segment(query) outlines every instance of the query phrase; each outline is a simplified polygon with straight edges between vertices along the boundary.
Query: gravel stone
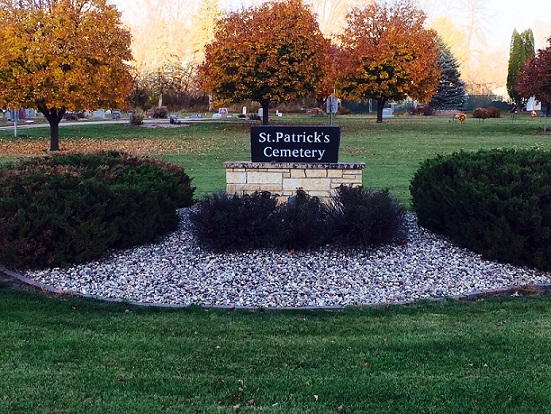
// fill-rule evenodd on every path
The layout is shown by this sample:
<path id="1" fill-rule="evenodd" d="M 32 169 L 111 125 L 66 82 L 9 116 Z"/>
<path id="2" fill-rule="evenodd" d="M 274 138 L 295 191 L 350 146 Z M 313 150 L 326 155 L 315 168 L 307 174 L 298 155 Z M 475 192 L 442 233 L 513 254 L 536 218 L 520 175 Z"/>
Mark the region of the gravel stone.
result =
<path id="1" fill-rule="evenodd" d="M 407 243 L 366 249 L 341 249 L 329 246 L 307 251 L 295 251 L 264 249 L 242 252 L 216 253 L 199 248 L 191 232 L 187 208 L 178 211 L 182 220 L 178 229 L 157 243 L 124 250 L 113 251 L 103 260 L 70 267 L 28 271 L 25 276 L 35 281 L 65 292 L 95 297 L 158 305 L 181 306 L 195 305 L 219 307 L 256 308 L 300 308 L 323 307 L 328 308 L 377 304 L 406 303 L 424 299 L 464 296 L 476 292 L 484 292 L 527 285 L 547 285 L 551 283 L 551 272 L 547 272 L 484 260 L 478 255 L 468 250 L 459 248 L 443 238 L 417 226 L 415 213 L 407 213 L 408 234 Z"/>

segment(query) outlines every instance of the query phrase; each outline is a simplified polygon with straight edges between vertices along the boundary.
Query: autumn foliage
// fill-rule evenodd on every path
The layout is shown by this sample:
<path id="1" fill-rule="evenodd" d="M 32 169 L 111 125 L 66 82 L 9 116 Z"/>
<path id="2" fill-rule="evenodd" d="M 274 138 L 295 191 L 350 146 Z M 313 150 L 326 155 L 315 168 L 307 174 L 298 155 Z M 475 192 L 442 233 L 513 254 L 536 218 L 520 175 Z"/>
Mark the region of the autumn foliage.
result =
<path id="1" fill-rule="evenodd" d="M 530 58 L 524 67 L 523 72 L 519 75 L 516 86 L 517 91 L 524 99 L 533 96 L 541 102 L 548 105 L 551 104 L 551 38 L 548 39 L 550 45 L 545 49 L 538 51 L 536 55 Z"/>
<path id="2" fill-rule="evenodd" d="M 328 44 L 321 33 L 314 15 L 309 10 L 300 0 L 287 0 L 279 2 L 269 2 L 262 5 L 231 13 L 218 23 L 215 33 L 215 40 L 205 47 L 205 61 L 199 69 L 203 88 L 214 95 L 218 103 L 232 102 L 250 99 L 263 105 L 264 123 L 268 123 L 268 108 L 270 103 L 289 101 L 305 96 L 314 94 L 323 76 Z"/>
<path id="3" fill-rule="evenodd" d="M 65 112 L 102 107 L 121 107 L 128 93 L 131 82 L 128 63 L 131 59 L 130 46 L 130 33 L 122 27 L 119 11 L 105 0 L 46 0 L 38 2 L 30 1 L 0 0 L 0 42 L 2 49 L 0 56 L 0 107 L 17 108 L 24 107 L 37 109 L 45 115 L 51 126 L 51 150 L 58 150 L 58 125 Z"/>
<path id="4" fill-rule="evenodd" d="M 409 0 L 399 0 L 392 3 L 375 2 L 362 9 L 354 7 L 347 17 L 347 27 L 340 38 L 343 54 L 343 72 L 337 80 L 337 88 L 343 98 L 349 100 L 376 99 L 378 104 L 377 122 L 382 122 L 382 109 L 388 100 L 402 100 L 408 97 L 424 102 L 428 102 L 436 90 L 440 73 L 438 62 L 437 33 L 423 27 L 427 16 Z"/>

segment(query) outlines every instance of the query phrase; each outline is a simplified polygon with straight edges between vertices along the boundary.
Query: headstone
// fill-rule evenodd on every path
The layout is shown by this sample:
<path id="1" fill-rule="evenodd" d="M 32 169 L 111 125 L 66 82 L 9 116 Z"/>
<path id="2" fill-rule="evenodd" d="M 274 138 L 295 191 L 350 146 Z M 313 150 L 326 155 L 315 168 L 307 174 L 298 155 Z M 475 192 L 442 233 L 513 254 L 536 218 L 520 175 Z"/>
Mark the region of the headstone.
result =
<path id="1" fill-rule="evenodd" d="M 392 108 L 383 108 L 382 117 L 385 118 L 392 118 L 393 116 L 393 112 Z"/>
<path id="2" fill-rule="evenodd" d="M 100 109 L 93 111 L 92 118 L 96 120 L 104 120 L 106 119 L 105 110 L 101 109 Z"/>
<path id="3" fill-rule="evenodd" d="M 258 115 L 261 119 L 263 116 L 263 108 L 259 108 L 258 111 Z"/>

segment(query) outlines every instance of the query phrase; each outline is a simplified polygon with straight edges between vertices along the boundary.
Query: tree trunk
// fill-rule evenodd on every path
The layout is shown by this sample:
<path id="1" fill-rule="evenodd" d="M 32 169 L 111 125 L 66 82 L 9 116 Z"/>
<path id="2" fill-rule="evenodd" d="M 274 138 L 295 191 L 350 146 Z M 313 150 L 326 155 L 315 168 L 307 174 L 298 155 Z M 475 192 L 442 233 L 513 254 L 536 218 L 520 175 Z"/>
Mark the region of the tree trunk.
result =
<path id="1" fill-rule="evenodd" d="M 264 101 L 261 103 L 263 111 L 262 124 L 265 125 L 269 125 L 269 116 L 268 112 L 269 106 L 269 101 Z"/>
<path id="2" fill-rule="evenodd" d="M 60 108 L 62 109 L 52 108 L 48 109 L 44 104 L 39 104 L 38 109 L 45 117 L 47 119 L 50 126 L 50 146 L 49 151 L 59 151 L 59 124 L 64 115 L 66 111 L 65 107 Z"/>
<path id="3" fill-rule="evenodd" d="M 388 99 L 385 97 L 381 98 L 378 98 L 377 101 L 377 123 L 382 123 L 383 121 L 383 117 L 382 117 L 384 105 L 385 105 Z"/>

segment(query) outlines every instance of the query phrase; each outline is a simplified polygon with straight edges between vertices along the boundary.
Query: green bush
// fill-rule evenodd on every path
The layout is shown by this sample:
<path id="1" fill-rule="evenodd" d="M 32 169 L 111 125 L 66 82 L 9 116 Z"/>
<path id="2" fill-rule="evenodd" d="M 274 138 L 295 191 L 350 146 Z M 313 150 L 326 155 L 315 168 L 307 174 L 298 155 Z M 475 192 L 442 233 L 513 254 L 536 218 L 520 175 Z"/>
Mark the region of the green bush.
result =
<path id="1" fill-rule="evenodd" d="M 459 152 L 447 157 L 441 156 L 423 162 L 411 181 L 412 205 L 417 214 L 420 225 L 434 231 L 445 235 L 458 244 L 474 251 L 490 259 L 549 270 L 551 266 L 551 153 L 537 150 L 487 150 L 474 153 Z"/>
<path id="2" fill-rule="evenodd" d="M 277 213 L 279 226 L 278 231 L 277 244 L 281 247 L 292 249 L 302 249 L 320 246 L 330 241 L 330 232 L 328 226 L 328 210 L 326 205 L 317 197 L 312 197 L 302 190 L 298 190 L 295 197 L 291 197 L 290 202 L 279 206 Z"/>
<path id="3" fill-rule="evenodd" d="M 391 242 L 404 235 L 404 219 L 405 209 L 386 190 L 376 191 L 365 188 L 351 188 L 342 186 L 329 208 L 316 197 L 310 197 L 303 191 L 298 191 L 288 204 L 278 205 L 275 197 L 268 192 L 264 192 L 241 196 L 229 196 L 224 193 L 216 193 L 203 198 L 191 214 L 192 229 L 199 243 L 205 247 L 218 250 L 277 247 L 291 249 L 313 248 L 334 242 L 341 245 L 356 247 L 378 245 Z"/>
<path id="4" fill-rule="evenodd" d="M 364 187 L 350 187 L 340 185 L 333 200 L 332 210 L 330 214 L 333 237 L 337 244 L 347 246 L 372 246 L 390 243 L 396 240 L 405 238 L 406 229 L 404 223 L 405 214 L 406 210 L 397 199 L 391 196 L 388 189 L 377 191 Z"/>
<path id="5" fill-rule="evenodd" d="M 194 188 L 191 187 L 191 181 L 180 167 L 169 165 L 154 159 L 132 157 L 120 152 L 107 152 L 96 154 L 80 154 L 60 155 L 24 160 L 13 166 L 0 168 L 0 262 L 12 267 L 36 267 L 57 266 L 97 259 L 111 248 L 123 248 L 150 242 L 177 227 L 179 220 L 176 209 L 191 205 Z"/>
<path id="6" fill-rule="evenodd" d="M 205 247 L 216 250 L 246 249 L 268 247 L 272 247 L 276 245 L 279 224 L 276 211 L 277 199 L 268 192 L 256 192 L 251 195 L 240 196 L 236 195 L 231 196 L 223 192 L 219 192 L 207 196 L 200 200 L 194 210 L 190 214 L 193 232 L 199 243 Z"/>

